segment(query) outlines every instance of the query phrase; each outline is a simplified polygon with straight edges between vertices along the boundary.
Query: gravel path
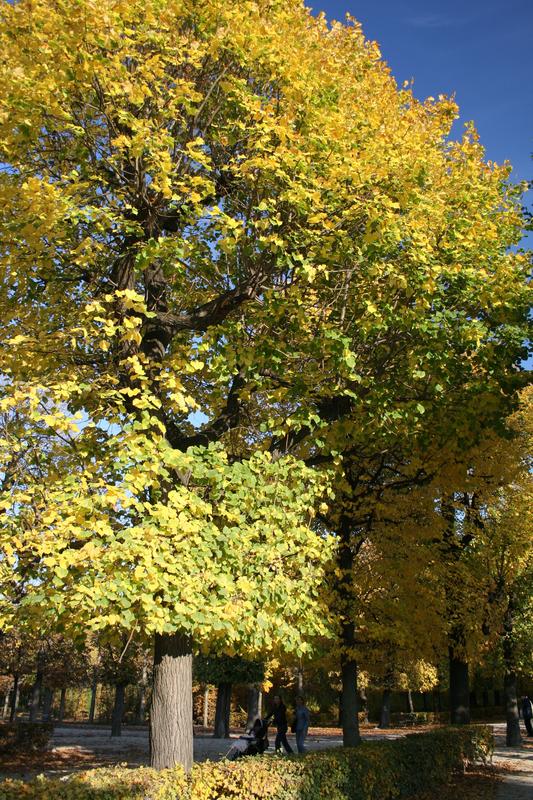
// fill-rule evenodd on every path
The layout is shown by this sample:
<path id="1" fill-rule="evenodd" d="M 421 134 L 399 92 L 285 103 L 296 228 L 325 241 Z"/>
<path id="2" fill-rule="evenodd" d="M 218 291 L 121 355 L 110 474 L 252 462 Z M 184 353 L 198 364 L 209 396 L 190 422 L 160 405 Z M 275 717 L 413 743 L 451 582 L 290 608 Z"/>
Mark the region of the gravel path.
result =
<path id="1" fill-rule="evenodd" d="M 494 757 L 494 762 L 501 765 L 508 771 L 498 788 L 495 800 L 533 800 L 533 748 L 527 745 L 533 740 L 524 737 L 525 746 L 518 748 L 513 748 L 505 746 L 505 723 L 493 725 L 496 742 Z"/>

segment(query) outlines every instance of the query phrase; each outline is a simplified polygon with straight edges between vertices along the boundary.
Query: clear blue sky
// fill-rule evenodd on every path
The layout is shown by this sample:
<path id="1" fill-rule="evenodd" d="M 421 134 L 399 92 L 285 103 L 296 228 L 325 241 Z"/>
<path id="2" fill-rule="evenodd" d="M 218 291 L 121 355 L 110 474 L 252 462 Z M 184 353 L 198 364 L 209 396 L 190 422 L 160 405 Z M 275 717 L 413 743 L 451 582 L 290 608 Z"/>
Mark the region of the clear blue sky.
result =
<path id="1" fill-rule="evenodd" d="M 455 125 L 451 135 L 461 137 L 463 123 L 470 120 L 475 122 L 488 159 L 501 163 L 507 159 L 513 166 L 512 180 L 520 181 L 533 179 L 533 13 L 533 0 L 407 0 L 307 0 L 314 12 L 324 11 L 329 19 L 343 20 L 348 12 L 361 22 L 365 36 L 377 42 L 398 83 L 414 79 L 414 94 L 420 98 L 454 93 L 460 108 L 460 119 Z M 531 189 L 524 200 L 531 210 L 533 193 Z M 533 238 L 531 234 L 523 242 L 524 246 L 533 247 Z M 533 370 L 533 357 L 523 365 Z"/>
<path id="2" fill-rule="evenodd" d="M 361 22 L 366 37 L 378 41 L 383 56 L 399 83 L 414 78 L 414 92 L 420 98 L 454 93 L 460 107 L 461 119 L 454 129 L 453 136 L 460 136 L 463 121 L 475 120 L 489 159 L 500 163 L 508 159 L 514 166 L 513 176 L 518 180 L 533 178 L 533 41 L 533 0 L 401 0 L 307 0 L 314 11 L 324 11 L 329 19 L 343 20 L 347 11 Z"/>

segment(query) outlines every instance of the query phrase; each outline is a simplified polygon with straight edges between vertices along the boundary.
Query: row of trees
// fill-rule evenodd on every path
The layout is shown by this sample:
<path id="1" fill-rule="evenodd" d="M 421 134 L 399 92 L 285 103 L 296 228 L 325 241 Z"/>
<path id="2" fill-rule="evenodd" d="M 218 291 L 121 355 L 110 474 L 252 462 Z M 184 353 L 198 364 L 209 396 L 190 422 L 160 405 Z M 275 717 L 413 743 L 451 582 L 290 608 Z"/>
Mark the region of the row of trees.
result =
<path id="1" fill-rule="evenodd" d="M 431 663 L 444 645 L 448 648 L 455 720 L 466 720 L 466 665 L 474 649 L 497 635 L 508 592 L 505 642 L 512 643 L 524 601 L 527 537 L 508 528 L 525 520 L 519 503 L 529 479 L 518 436 L 507 423 L 525 379 L 519 367 L 528 329 L 528 256 L 515 249 L 524 226 L 519 189 L 508 182 L 509 167 L 487 163 L 473 125 L 458 143 L 447 138 L 458 109 L 449 97 L 419 102 L 408 88 L 398 89 L 375 44 L 365 40 L 354 19 L 343 25 L 312 17 L 298 0 L 188 4 L 172 0 L 30 0 L 2 5 L 0 24 L 0 223 L 2 422 L 1 624 L 3 631 L 56 629 L 68 639 L 90 632 L 112 643 L 154 642 L 150 743 L 154 767 L 192 763 L 192 659 L 195 651 L 262 660 L 269 654 L 320 652 L 341 670 L 344 744 L 357 744 L 357 663 L 379 653 L 384 679 L 416 654 Z M 517 668 L 514 643 L 507 654 L 509 698 Z"/>

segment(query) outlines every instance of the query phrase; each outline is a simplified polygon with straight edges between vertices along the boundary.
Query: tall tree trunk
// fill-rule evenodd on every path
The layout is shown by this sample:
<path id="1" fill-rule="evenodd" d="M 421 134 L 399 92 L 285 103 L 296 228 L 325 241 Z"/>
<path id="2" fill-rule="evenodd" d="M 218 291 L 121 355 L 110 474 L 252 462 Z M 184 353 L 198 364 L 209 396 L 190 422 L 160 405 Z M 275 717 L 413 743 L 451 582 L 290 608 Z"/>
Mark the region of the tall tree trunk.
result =
<path id="1" fill-rule="evenodd" d="M 504 630 L 503 643 L 504 669 L 504 688 L 506 719 L 506 746 L 520 746 L 522 742 L 519 721 L 519 714 L 517 694 L 517 683 L 513 635 L 514 621 L 514 595 L 510 593 L 503 623 Z"/>
<path id="2" fill-rule="evenodd" d="M 229 729 L 231 704 L 232 684 L 227 682 L 221 682 L 217 688 L 217 696 L 215 717 L 214 730 L 214 738 L 229 738 Z"/>
<path id="3" fill-rule="evenodd" d="M 484 708 L 488 707 L 489 703 L 489 695 L 488 690 L 484 689 L 482 693 L 482 703 Z"/>
<path id="4" fill-rule="evenodd" d="M 10 695 L 12 690 L 12 687 L 8 687 L 5 693 L 3 706 L 2 713 L 2 719 L 5 719 L 8 714 L 9 706 Z"/>
<path id="5" fill-rule="evenodd" d="M 43 722 L 49 722 L 51 718 L 54 693 L 53 689 L 49 687 L 45 687 L 43 694 L 43 703 L 42 718 Z"/>
<path id="6" fill-rule="evenodd" d="M 304 690 L 304 676 L 302 662 L 300 658 L 297 673 L 297 691 L 298 695 L 302 695 Z"/>
<path id="7" fill-rule="evenodd" d="M 209 722 L 209 700 L 210 690 L 209 686 L 204 687 L 203 704 L 203 727 L 207 729 Z"/>
<path id="8" fill-rule="evenodd" d="M 391 699 L 391 690 L 387 688 L 383 690 L 381 707 L 380 716 L 379 728 L 384 729 L 390 728 Z"/>
<path id="9" fill-rule="evenodd" d="M 470 723 L 469 693 L 469 682 L 468 663 L 455 655 L 453 647 L 449 647 L 449 681 L 450 691 L 450 715 L 452 724 L 461 725 Z"/>
<path id="10" fill-rule="evenodd" d="M 178 763 L 189 773 L 193 762 L 193 719 L 192 696 L 192 645 L 189 638 L 179 633 L 173 634 L 155 634 L 153 690 L 150 714 L 150 765 L 157 769 L 171 768 Z"/>
<path id="11" fill-rule="evenodd" d="M 115 689 L 115 694 L 114 705 L 112 714 L 111 737 L 120 737 L 124 710 L 125 688 L 126 684 L 122 682 L 116 684 Z"/>
<path id="12" fill-rule="evenodd" d="M 66 700 L 66 694 L 67 690 L 66 686 L 61 688 L 60 699 L 59 711 L 58 718 L 59 722 L 63 722 L 65 714 Z"/>
<path id="13" fill-rule="evenodd" d="M 414 713 L 414 707 L 412 693 L 411 689 L 408 689 L 406 693 L 407 707 L 408 712 L 410 713 Z"/>
<path id="14" fill-rule="evenodd" d="M 10 717 L 10 723 L 15 721 L 18 708 L 20 690 L 19 675 L 15 673 L 14 678 L 12 694 L 11 702 Z"/>
<path id="15" fill-rule="evenodd" d="M 97 678 L 97 674 L 96 669 L 93 674 L 93 678 L 91 686 L 90 707 L 89 709 L 88 722 L 92 724 L 94 722 L 96 706 L 97 692 L 98 685 Z"/>
<path id="16" fill-rule="evenodd" d="M 146 709 L 147 678 L 147 669 L 144 664 L 142 672 L 142 677 L 138 693 L 135 722 L 139 725 L 143 723 Z"/>
<path id="17" fill-rule="evenodd" d="M 342 617 L 341 634 L 341 688 L 342 694 L 340 706 L 341 723 L 343 732 L 343 747 L 351 747 L 359 745 L 361 741 L 359 728 L 358 711 L 357 665 L 354 653 L 356 644 L 355 629 L 355 623 L 350 619 L 352 612 L 352 593 L 354 554 L 351 532 L 351 524 L 344 520 L 339 529 L 340 538 L 339 563 L 341 574 L 337 588 L 339 597 Z"/>
<path id="18" fill-rule="evenodd" d="M 246 724 L 247 728 L 251 728 L 258 717 L 260 717 L 259 704 L 260 689 L 257 685 L 253 684 L 248 687 L 247 708 L 247 722 Z"/>
<path id="19" fill-rule="evenodd" d="M 366 689 L 362 688 L 359 691 L 358 706 L 359 710 L 364 713 L 364 721 L 367 725 L 369 721 L 368 699 L 367 696 Z"/>
<path id="20" fill-rule="evenodd" d="M 31 696 L 29 718 L 29 722 L 36 722 L 38 714 L 40 698 L 42 688 L 43 678 L 44 654 L 40 651 L 37 657 L 37 668 L 35 680 L 31 692 Z"/>

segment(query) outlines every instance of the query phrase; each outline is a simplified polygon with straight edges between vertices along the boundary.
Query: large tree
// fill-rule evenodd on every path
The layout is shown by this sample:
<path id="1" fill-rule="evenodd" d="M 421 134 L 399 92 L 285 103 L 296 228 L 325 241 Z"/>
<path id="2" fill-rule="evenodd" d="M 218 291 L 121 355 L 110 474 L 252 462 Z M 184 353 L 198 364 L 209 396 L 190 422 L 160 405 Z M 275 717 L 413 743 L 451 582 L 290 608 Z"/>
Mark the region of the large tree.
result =
<path id="1" fill-rule="evenodd" d="M 165 0 L 22 0 L 14 6 L 2 0 L 0 39 L 0 136 L 2 368 L 5 408 L 18 407 L 26 431 L 47 430 L 53 443 L 64 442 L 63 470 L 45 449 L 43 466 L 12 475 L 3 534 L 7 557 L 1 565 L 9 585 L 4 614 L 29 614 L 46 599 L 51 614 L 99 627 L 137 629 L 156 637 L 152 713 L 152 763 L 158 766 L 192 762 L 190 699 L 192 641 L 232 652 L 302 646 L 301 637 L 326 630 L 313 611 L 327 537 L 317 537 L 308 526 L 320 487 L 308 468 L 284 454 L 292 451 L 316 466 L 347 450 L 353 462 L 371 446 L 375 459 L 395 441 L 428 433 L 432 407 L 444 436 L 460 436 L 470 420 L 464 409 L 473 402 L 494 414 L 498 398 L 512 395 L 523 336 L 525 260 L 505 250 L 518 238 L 521 221 L 516 193 L 505 184 L 509 169 L 487 164 L 473 128 L 455 145 L 446 141 L 457 108 L 448 98 L 418 102 L 407 87 L 399 91 L 374 43 L 366 42 L 355 21 L 329 26 L 323 17 L 313 18 L 298 0 L 248 3 Z M 342 560 L 352 556 L 349 528 L 340 530 Z"/>

